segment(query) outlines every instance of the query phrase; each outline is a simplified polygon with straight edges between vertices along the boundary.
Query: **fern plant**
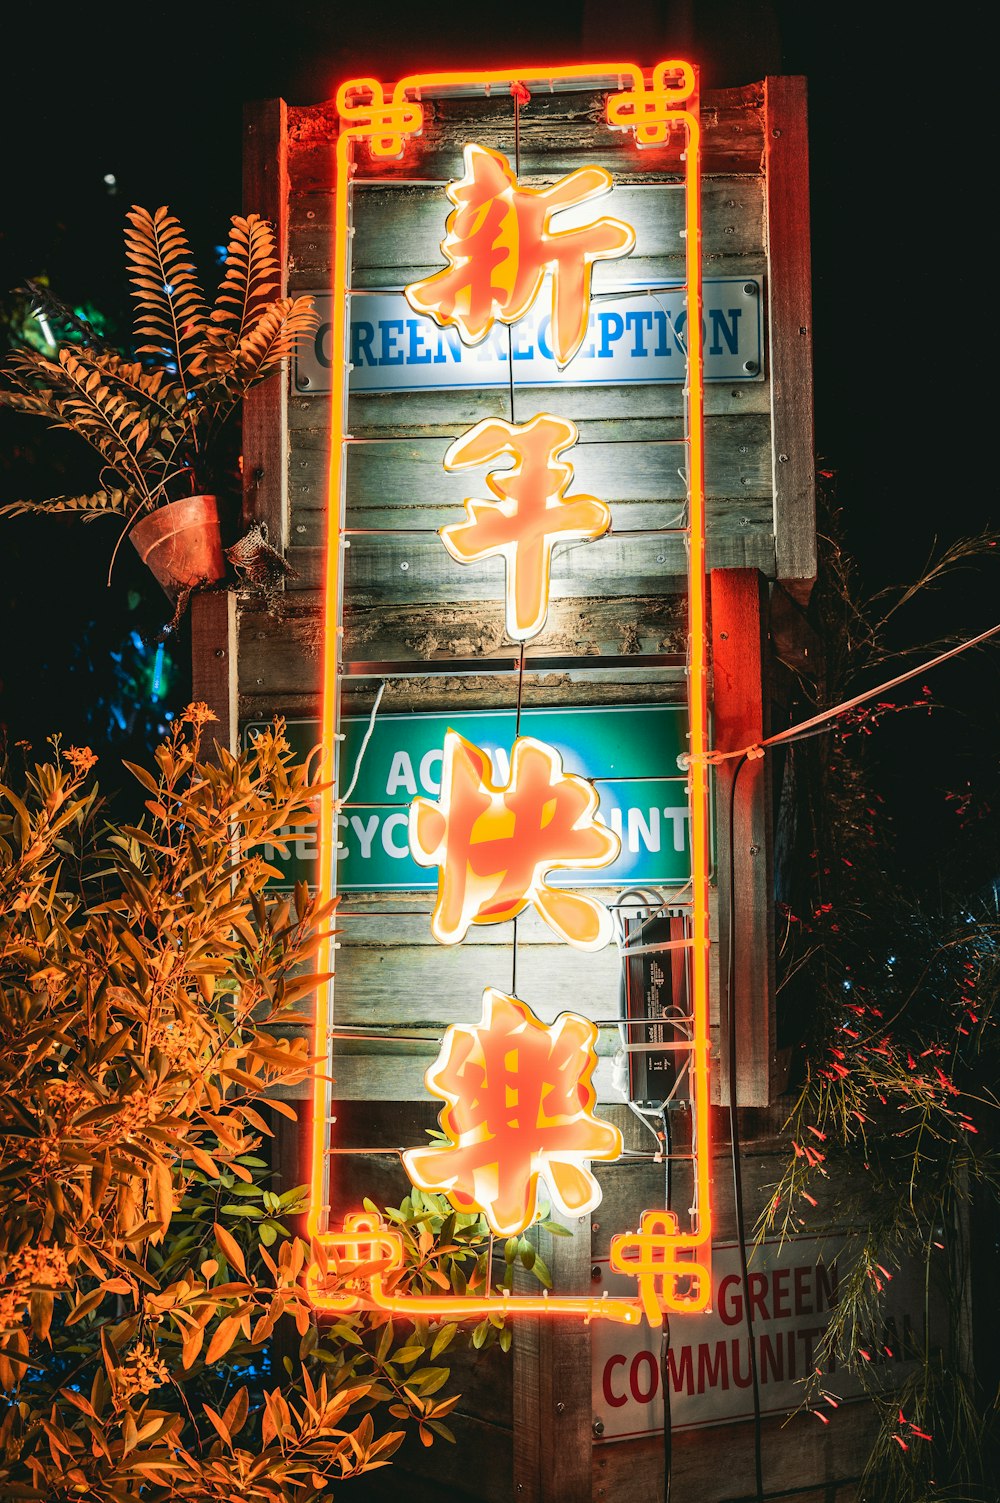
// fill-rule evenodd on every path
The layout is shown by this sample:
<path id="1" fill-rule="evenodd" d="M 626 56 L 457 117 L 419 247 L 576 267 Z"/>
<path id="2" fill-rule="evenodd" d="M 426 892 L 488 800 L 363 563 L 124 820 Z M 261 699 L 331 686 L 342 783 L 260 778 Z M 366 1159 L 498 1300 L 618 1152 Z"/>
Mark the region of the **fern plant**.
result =
<path id="1" fill-rule="evenodd" d="M 272 373 L 318 323 L 311 297 L 275 297 L 280 273 L 272 227 L 258 215 L 231 216 L 223 279 L 210 306 L 201 287 L 187 236 L 177 218 L 164 206 L 152 212 L 134 205 L 126 215 L 126 261 L 135 307 L 133 356 L 111 350 L 89 326 L 75 319 L 75 338 L 58 343 L 53 357 L 27 346 L 12 355 L 0 384 L 0 404 L 77 433 L 95 452 L 98 463 L 96 488 L 85 494 L 16 501 L 0 507 L 0 514 L 73 513 L 88 521 L 109 514 L 127 519 L 123 535 L 146 512 L 187 496 L 225 490 L 229 455 L 223 439 L 247 391 Z"/>

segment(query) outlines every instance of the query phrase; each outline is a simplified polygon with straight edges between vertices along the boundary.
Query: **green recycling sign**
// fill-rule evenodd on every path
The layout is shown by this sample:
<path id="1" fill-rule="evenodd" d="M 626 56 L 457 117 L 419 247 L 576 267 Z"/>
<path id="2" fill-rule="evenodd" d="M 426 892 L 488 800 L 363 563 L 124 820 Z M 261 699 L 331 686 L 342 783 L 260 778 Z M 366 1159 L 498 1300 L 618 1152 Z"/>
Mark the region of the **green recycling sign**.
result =
<path id="1" fill-rule="evenodd" d="M 689 820 L 686 780 L 677 759 L 687 748 L 687 709 L 677 705 L 640 706 L 521 710 L 520 734 L 538 739 L 559 751 L 565 771 L 593 780 L 601 799 L 598 816 L 621 838 L 621 853 L 612 865 L 602 870 L 559 873 L 558 878 L 566 886 L 684 885 L 690 877 Z M 438 870 L 418 865 L 410 855 L 408 836 L 409 804 L 416 796 L 439 796 L 445 732 L 451 728 L 489 754 L 498 786 L 510 780 L 509 756 L 518 726 L 515 710 L 377 715 L 366 745 L 369 717 L 346 717 L 341 724 L 340 786 L 352 792 L 338 813 L 337 886 L 338 891 L 434 890 Z M 282 887 L 301 880 L 314 884 L 318 857 L 316 828 L 289 839 L 286 852 L 273 845 L 264 847 L 264 857 L 283 874 Z M 303 758 L 321 739 L 318 720 L 288 721 L 285 733 L 294 752 Z M 243 728 L 246 742 L 266 725 L 258 721 Z"/>

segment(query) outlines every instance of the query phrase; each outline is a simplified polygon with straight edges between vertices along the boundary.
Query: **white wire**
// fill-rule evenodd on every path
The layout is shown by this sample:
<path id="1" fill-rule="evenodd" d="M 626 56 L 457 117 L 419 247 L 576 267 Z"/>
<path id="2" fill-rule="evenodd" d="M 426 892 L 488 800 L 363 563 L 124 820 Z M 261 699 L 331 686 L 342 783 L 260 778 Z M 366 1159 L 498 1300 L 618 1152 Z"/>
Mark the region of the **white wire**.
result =
<path id="1" fill-rule="evenodd" d="M 361 768 L 363 758 L 373 732 L 376 717 L 385 688 L 385 679 L 380 683 L 377 695 L 370 714 L 369 723 L 356 759 L 352 777 L 348 789 L 338 798 L 338 802 L 341 806 L 348 800 L 355 787 Z"/>

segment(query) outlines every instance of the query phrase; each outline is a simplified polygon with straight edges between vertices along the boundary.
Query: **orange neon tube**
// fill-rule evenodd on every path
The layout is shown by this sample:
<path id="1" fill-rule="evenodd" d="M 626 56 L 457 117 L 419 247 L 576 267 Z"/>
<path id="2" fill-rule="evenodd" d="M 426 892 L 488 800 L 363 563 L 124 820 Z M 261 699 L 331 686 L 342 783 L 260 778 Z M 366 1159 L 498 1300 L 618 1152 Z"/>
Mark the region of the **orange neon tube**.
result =
<path id="1" fill-rule="evenodd" d="M 696 111 L 687 117 L 686 182 L 686 280 L 688 361 L 689 561 L 689 745 L 688 780 L 691 820 L 692 892 L 692 998 L 694 1051 L 692 1058 L 698 1135 L 696 1165 L 698 1228 L 692 1239 L 680 1235 L 677 1245 L 702 1249 L 710 1266 L 712 1223 L 710 1198 L 709 1001 L 710 966 L 708 773 L 704 755 L 708 751 L 706 555 L 705 548 L 703 315 L 700 178 L 700 123 Z M 693 178 L 697 191 L 690 191 Z"/>
<path id="2" fill-rule="evenodd" d="M 671 102 L 680 105 L 696 96 L 696 72 L 690 64 L 676 59 L 662 62 L 654 69 L 652 90 L 646 91 L 643 69 L 631 62 L 619 62 L 487 70 L 473 75 L 461 70 L 408 75 L 395 84 L 388 100 L 380 81 L 369 77 L 350 79 L 339 86 L 335 97 L 344 135 L 368 141 L 373 159 L 401 156 L 404 137 L 417 133 L 422 126 L 421 94 L 481 87 L 487 94 L 492 87 L 513 83 L 553 85 L 557 82 L 613 80 L 620 91 L 621 107 L 612 117 L 609 104 L 609 124 L 616 129 L 635 128 L 638 146 L 664 143 L 670 123 L 681 123 L 682 111 L 665 108 Z M 652 121 L 660 121 L 659 132 Z"/>
<path id="3" fill-rule="evenodd" d="M 588 1296 L 519 1295 L 504 1291 L 488 1296 L 395 1294 L 386 1288 L 386 1274 L 400 1267 L 401 1255 L 393 1251 L 382 1257 L 378 1266 L 366 1274 L 368 1302 L 390 1313 L 438 1319 L 458 1320 L 490 1313 L 505 1314 L 580 1314 L 586 1319 L 605 1318 L 629 1325 L 639 1324 L 643 1312 L 636 1300 Z M 394 1234 L 374 1217 L 365 1213 L 349 1215 L 345 1221 L 345 1236 L 360 1249 L 367 1244 L 386 1246 Z M 313 1264 L 307 1274 L 307 1288 L 315 1307 L 332 1311 L 357 1310 L 365 1302 L 358 1295 L 330 1296 L 317 1266 Z"/>
<path id="4" fill-rule="evenodd" d="M 698 1215 L 694 1232 L 675 1232 L 666 1216 L 652 1229 L 683 1257 L 669 1266 L 691 1271 L 692 1286 L 709 1289 L 711 1236 L 709 1110 L 709 889 L 707 687 L 700 162 L 701 149 L 696 73 L 689 63 L 670 61 L 657 65 L 649 88 L 642 69 L 628 62 L 492 70 L 472 76 L 456 71 L 409 75 L 394 85 L 388 98 L 380 82 L 367 78 L 349 80 L 336 91 L 341 124 L 335 152 L 331 361 L 331 437 L 326 550 L 322 736 L 337 777 L 342 634 L 345 449 L 348 387 L 347 318 L 351 196 L 355 142 L 367 141 L 374 163 L 398 155 L 422 126 L 421 94 L 523 82 L 543 86 L 555 82 L 609 80 L 619 88 L 608 100 L 609 127 L 634 132 L 637 145 L 651 149 L 669 142 L 672 130 L 684 130 L 688 369 L 687 403 L 690 546 L 689 757 L 687 772 L 691 808 L 693 1081 L 698 1133 L 695 1173 Z M 366 1288 L 329 1292 L 314 1266 L 309 1284 L 317 1308 L 343 1311 L 367 1303 L 394 1313 L 474 1319 L 487 1312 L 572 1314 L 637 1323 L 651 1299 L 648 1273 L 642 1299 L 616 1300 L 561 1296 L 398 1296 L 386 1291 L 385 1276 L 395 1257 L 392 1231 L 362 1217 L 348 1217 L 342 1233 L 330 1229 L 328 1131 L 332 1121 L 332 1083 L 327 1069 L 317 1068 L 312 1103 L 309 1234 L 322 1247 L 349 1254 L 363 1234 L 382 1251 L 367 1267 Z M 320 898 L 336 897 L 336 786 L 320 795 Z M 318 995 L 313 1053 L 324 1060 L 335 1031 L 332 980 Z M 682 1311 L 704 1306 L 700 1300 L 677 1295 L 665 1276 L 659 1294 L 662 1307 Z M 333 937 L 327 941 L 320 969 L 333 971 Z"/>

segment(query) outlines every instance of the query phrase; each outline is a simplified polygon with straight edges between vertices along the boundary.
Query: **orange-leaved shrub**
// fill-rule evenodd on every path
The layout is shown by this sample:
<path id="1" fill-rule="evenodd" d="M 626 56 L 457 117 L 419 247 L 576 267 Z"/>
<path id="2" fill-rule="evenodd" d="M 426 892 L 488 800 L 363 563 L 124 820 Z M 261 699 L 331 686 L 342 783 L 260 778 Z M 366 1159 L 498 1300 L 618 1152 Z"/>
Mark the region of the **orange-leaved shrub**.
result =
<path id="1" fill-rule="evenodd" d="M 291 896 L 270 890 L 262 848 L 311 824 L 317 784 L 311 765 L 294 763 L 279 720 L 239 756 L 202 747 L 210 712 L 192 704 L 156 751 L 154 768 L 130 767 L 147 794 L 143 819 L 117 825 L 94 783 L 92 753 L 53 742 L 50 758 L 0 786 L 0 1188 L 4 1200 L 0 1238 L 0 1497 L 47 1500 L 296 1499 L 330 1498 L 333 1482 L 386 1464 L 411 1422 L 425 1443 L 449 1432 L 443 1421 L 458 1397 L 441 1397 L 450 1369 L 435 1363 L 457 1329 L 419 1324 L 399 1336 L 386 1316 L 360 1310 L 320 1327 L 302 1288 L 311 1249 L 281 1220 L 301 1209 L 302 1186 L 275 1191 L 262 1149 L 275 1114 L 294 1115 L 282 1092 L 312 1070 L 299 1010 L 318 983 L 315 962 L 333 913 L 302 885 Z M 449 1282 L 464 1259 L 480 1257 L 478 1218 L 438 1215 L 429 1197 L 396 1215 L 414 1225 L 412 1277 Z M 440 1232 L 444 1273 L 434 1270 L 430 1225 Z"/>

